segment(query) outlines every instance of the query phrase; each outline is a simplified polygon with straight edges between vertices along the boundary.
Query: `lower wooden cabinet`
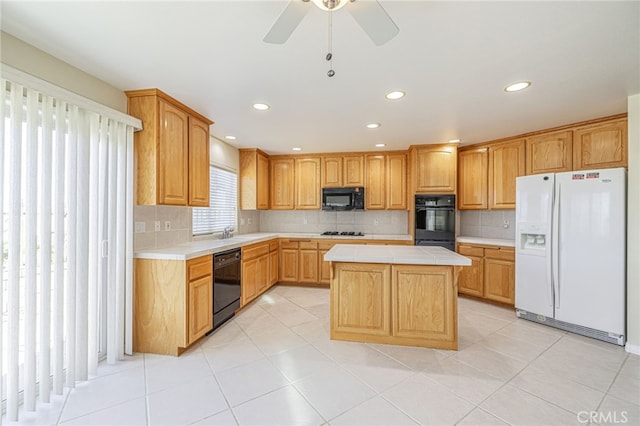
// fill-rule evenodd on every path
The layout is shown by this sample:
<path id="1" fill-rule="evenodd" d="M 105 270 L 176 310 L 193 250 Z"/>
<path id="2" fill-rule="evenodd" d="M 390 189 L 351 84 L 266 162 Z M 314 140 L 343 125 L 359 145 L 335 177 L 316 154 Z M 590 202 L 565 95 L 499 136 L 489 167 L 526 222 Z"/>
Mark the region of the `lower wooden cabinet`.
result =
<path id="1" fill-rule="evenodd" d="M 271 247 L 272 243 L 268 241 L 249 245 L 242 247 L 242 276 L 241 299 L 241 306 L 248 304 L 259 295 L 266 291 L 273 283 L 271 268 L 273 260 Z"/>
<path id="2" fill-rule="evenodd" d="M 318 283 L 319 279 L 319 262 L 318 243 L 314 241 L 303 241 L 299 243 L 299 277 L 298 281 L 302 283 Z"/>
<path id="3" fill-rule="evenodd" d="M 469 267 L 462 268 L 458 281 L 458 293 L 464 294 L 511 305 L 515 303 L 515 251 L 513 247 L 475 245 L 460 243 L 457 248 L 457 252 L 471 259 L 473 264 Z"/>
<path id="4" fill-rule="evenodd" d="M 135 259 L 134 284 L 133 350 L 138 352 L 173 355 L 178 355 L 213 328 L 213 255 L 208 255 L 186 261 L 173 260 Z"/>

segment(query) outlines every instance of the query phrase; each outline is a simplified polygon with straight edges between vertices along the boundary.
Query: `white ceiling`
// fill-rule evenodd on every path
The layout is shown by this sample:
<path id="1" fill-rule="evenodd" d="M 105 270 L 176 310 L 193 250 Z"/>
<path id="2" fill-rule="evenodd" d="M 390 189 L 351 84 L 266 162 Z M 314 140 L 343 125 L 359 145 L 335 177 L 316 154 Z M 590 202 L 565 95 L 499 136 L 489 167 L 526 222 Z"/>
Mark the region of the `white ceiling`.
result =
<path id="1" fill-rule="evenodd" d="M 371 151 L 376 143 L 386 143 L 385 149 L 404 149 L 413 144 L 441 143 L 459 137 L 465 145 L 627 111 L 627 96 L 640 93 L 640 1 L 581 2 L 485 2 L 379 1 L 400 28 L 399 36 L 377 48 L 344 8 L 333 15 L 334 78 L 327 77 L 327 14 L 309 3 L 310 11 L 285 45 L 266 44 L 262 39 L 288 2 L 284 1 L 179 1 L 39 2 L 2 0 L 1 29 L 123 90 L 157 87 L 214 120 L 211 133 L 221 139 L 226 135 L 236 135 L 238 147 L 258 147 L 270 153 L 290 153 L 293 146 L 303 147 L 303 152 Z M 532 86 L 523 92 L 508 94 L 502 90 L 508 83 L 523 79 L 532 81 Z M 396 102 L 383 99 L 386 92 L 394 89 L 406 90 L 408 96 Z M 266 102 L 273 108 L 263 113 L 250 108 L 253 102 Z M 364 125 L 377 121 L 383 126 L 372 131 Z"/>

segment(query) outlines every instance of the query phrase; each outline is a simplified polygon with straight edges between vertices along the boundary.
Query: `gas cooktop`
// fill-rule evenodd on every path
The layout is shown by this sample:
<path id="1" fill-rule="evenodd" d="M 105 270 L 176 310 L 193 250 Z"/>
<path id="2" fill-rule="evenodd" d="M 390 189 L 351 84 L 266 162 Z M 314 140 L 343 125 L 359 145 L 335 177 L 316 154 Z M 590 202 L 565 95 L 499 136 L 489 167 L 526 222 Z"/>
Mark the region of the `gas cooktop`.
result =
<path id="1" fill-rule="evenodd" d="M 365 235 L 361 232 L 345 231 L 340 232 L 336 231 L 326 231 L 321 234 L 321 235 L 330 236 L 363 236 Z"/>

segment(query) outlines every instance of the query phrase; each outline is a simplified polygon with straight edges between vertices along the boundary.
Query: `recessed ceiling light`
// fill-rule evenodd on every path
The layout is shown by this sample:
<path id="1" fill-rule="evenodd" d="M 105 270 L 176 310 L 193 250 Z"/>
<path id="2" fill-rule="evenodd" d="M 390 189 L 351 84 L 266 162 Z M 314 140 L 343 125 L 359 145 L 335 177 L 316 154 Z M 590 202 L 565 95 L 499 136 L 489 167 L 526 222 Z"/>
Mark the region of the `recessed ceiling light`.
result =
<path id="1" fill-rule="evenodd" d="M 387 145 L 383 143 L 378 143 L 374 145 L 377 147 L 384 147 Z"/>
<path id="2" fill-rule="evenodd" d="M 300 151 L 303 149 L 299 147 L 295 147 L 291 149 L 294 151 Z"/>
<path id="3" fill-rule="evenodd" d="M 457 139 L 451 139 L 450 138 L 449 143 L 458 143 L 462 140 L 455 138 Z"/>
<path id="4" fill-rule="evenodd" d="M 253 106 L 254 109 L 262 111 L 267 110 L 271 107 L 267 104 L 263 103 L 254 103 Z"/>
<path id="5" fill-rule="evenodd" d="M 515 82 L 511 84 L 510 84 L 504 88 L 504 91 L 509 92 L 514 92 L 523 90 L 527 88 L 531 85 L 531 82 L 527 81 L 518 81 L 520 82 Z"/>
<path id="6" fill-rule="evenodd" d="M 236 136 L 228 135 L 224 137 L 226 138 L 224 139 L 231 140 L 235 140 L 237 139 Z"/>
<path id="7" fill-rule="evenodd" d="M 399 99 L 405 96 L 407 94 L 403 91 L 394 91 L 387 93 L 385 96 L 386 99 L 393 100 Z"/>
<path id="8" fill-rule="evenodd" d="M 375 129 L 380 127 L 382 125 L 379 123 L 370 123 L 365 126 L 370 129 Z"/>

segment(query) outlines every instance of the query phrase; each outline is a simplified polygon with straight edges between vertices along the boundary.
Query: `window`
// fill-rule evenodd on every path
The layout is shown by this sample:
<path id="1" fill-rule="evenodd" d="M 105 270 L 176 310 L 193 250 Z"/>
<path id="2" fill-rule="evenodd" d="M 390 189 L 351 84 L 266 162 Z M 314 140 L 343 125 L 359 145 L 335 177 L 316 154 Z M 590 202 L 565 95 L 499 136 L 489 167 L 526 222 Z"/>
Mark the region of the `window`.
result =
<path id="1" fill-rule="evenodd" d="M 210 207 L 206 208 L 193 208 L 193 235 L 211 234 L 217 232 L 222 232 L 228 226 L 236 227 L 237 217 L 237 174 L 211 165 L 210 170 Z"/>

